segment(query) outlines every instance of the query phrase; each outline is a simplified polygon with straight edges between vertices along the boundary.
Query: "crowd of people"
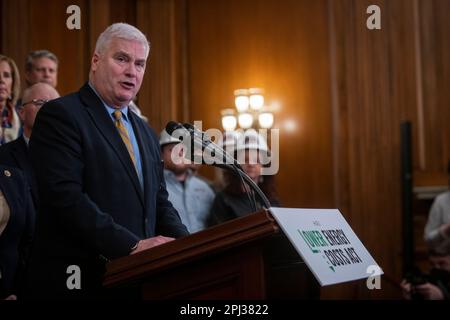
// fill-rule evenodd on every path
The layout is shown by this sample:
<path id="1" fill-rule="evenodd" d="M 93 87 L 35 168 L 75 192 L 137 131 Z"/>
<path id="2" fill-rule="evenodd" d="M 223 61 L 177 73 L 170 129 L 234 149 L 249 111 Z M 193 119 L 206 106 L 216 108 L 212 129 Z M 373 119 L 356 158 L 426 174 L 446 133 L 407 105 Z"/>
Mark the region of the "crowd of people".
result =
<path id="1" fill-rule="evenodd" d="M 413 299 L 426 300 L 450 300 L 450 190 L 439 195 L 435 198 L 430 210 L 427 222 L 424 231 L 424 238 L 429 250 L 429 258 L 431 269 L 429 273 L 423 273 L 420 271 L 414 271 L 402 281 L 401 286 L 404 298 L 409 300 Z M 447 168 L 449 187 L 450 185 L 450 160 Z"/>
<path id="2" fill-rule="evenodd" d="M 204 229 L 214 224 L 245 215 L 254 211 L 248 202 L 248 190 L 230 175 L 225 174 L 225 188 L 216 194 L 215 186 L 198 174 L 198 166 L 186 160 L 183 145 L 164 131 L 157 135 L 135 103 L 146 68 L 150 45 L 145 35 L 135 27 L 124 23 L 117 23 L 110 26 L 98 37 L 92 58 L 88 81 L 77 92 L 61 97 L 57 91 L 59 59 L 49 50 L 32 51 L 25 61 L 25 89 L 20 91 L 20 76 L 15 61 L 0 54 L 0 109 L 2 118 L 0 128 L 0 299 L 85 298 L 120 297 L 123 292 L 103 289 L 102 282 L 106 263 L 112 259 L 136 253 Z M 262 177 L 257 157 L 255 164 L 243 164 L 243 169 L 266 193 L 273 204 L 278 204 L 272 177 Z M 251 150 L 268 151 L 267 143 L 256 133 L 252 132 L 238 148 L 247 152 L 247 161 Z M 82 270 L 81 287 L 78 291 L 67 288 L 67 267 L 76 265 Z M 178 156 L 180 161 L 173 161 Z"/>

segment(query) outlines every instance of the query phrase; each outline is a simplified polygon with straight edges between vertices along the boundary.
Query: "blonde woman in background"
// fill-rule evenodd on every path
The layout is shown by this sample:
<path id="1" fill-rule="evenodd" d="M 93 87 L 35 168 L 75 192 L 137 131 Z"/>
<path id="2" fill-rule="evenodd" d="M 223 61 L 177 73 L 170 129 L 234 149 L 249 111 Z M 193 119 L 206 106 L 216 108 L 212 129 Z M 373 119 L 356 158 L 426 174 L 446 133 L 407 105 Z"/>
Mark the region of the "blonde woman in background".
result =
<path id="1" fill-rule="evenodd" d="M 15 109 L 20 90 L 20 78 L 16 64 L 11 58 L 0 54 L 0 145 L 10 141 L 14 140 L 18 137 L 21 125 L 20 124 L 20 120 Z"/>

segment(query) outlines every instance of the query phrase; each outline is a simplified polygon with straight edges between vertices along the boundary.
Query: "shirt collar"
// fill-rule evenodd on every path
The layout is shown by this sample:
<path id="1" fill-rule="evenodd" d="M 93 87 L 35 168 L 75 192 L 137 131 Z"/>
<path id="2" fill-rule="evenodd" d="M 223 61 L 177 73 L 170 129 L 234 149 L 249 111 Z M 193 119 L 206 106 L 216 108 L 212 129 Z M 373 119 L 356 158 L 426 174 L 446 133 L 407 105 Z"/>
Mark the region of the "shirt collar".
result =
<path id="1" fill-rule="evenodd" d="M 25 142 L 28 147 L 29 145 L 29 140 L 31 140 L 27 137 L 26 136 L 23 132 L 23 135 L 22 135 Z"/>
<path id="2" fill-rule="evenodd" d="M 89 80 L 88 84 L 94 92 L 102 102 L 104 106 L 110 115 L 113 116 L 113 113 L 119 109 L 111 107 L 107 104 L 106 103 L 98 93 L 91 82 Z M 120 109 L 121 113 L 122 111 L 123 119 L 128 122 L 128 106 L 124 106 Z"/>

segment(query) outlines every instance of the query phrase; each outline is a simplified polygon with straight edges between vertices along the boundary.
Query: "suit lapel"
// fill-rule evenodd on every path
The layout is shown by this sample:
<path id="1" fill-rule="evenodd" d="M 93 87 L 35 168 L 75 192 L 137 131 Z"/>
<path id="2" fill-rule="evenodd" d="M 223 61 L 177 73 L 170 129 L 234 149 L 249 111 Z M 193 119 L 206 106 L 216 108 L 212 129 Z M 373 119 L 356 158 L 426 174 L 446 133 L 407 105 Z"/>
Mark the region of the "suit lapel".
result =
<path id="1" fill-rule="evenodd" d="M 29 184 L 31 189 L 31 193 L 33 200 L 34 204 L 37 205 L 37 201 L 38 197 L 37 192 L 37 187 L 35 183 L 34 173 L 31 167 L 31 162 L 29 158 L 28 147 L 22 135 L 20 138 L 16 140 L 12 148 L 12 156 L 18 164 L 19 168 L 21 168 L 28 179 Z"/>
<path id="2" fill-rule="evenodd" d="M 23 170 L 28 172 L 30 168 L 30 163 L 28 160 L 28 153 L 26 143 L 24 140 L 23 136 L 17 140 L 12 149 L 12 155 L 13 157 L 19 165 L 20 168 L 23 168 Z"/>
<path id="3" fill-rule="evenodd" d="M 85 84 L 80 90 L 80 96 L 82 101 L 85 105 L 88 112 L 93 122 L 98 129 L 108 142 L 117 155 L 125 169 L 129 177 L 132 181 L 136 191 L 138 194 L 143 206 L 145 206 L 143 195 L 135 167 L 129 155 L 128 151 L 110 116 L 107 112 L 102 102 L 88 84 Z"/>

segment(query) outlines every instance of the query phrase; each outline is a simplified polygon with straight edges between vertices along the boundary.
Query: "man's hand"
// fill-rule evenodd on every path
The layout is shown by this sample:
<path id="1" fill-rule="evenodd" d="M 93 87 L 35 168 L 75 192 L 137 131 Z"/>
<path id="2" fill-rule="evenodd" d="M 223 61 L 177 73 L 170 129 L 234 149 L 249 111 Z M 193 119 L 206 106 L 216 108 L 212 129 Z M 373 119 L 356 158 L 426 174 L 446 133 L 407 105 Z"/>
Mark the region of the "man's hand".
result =
<path id="1" fill-rule="evenodd" d="M 158 236 L 154 237 L 142 240 L 139 241 L 137 246 L 129 255 L 134 254 L 139 252 L 159 245 L 175 240 L 175 238 L 161 236 Z"/>
<path id="2" fill-rule="evenodd" d="M 446 222 L 448 223 L 441 225 L 440 230 L 441 235 L 445 238 L 450 238 L 450 222 Z"/>
<path id="3" fill-rule="evenodd" d="M 402 294 L 404 299 L 409 300 L 411 300 L 412 287 L 411 284 L 404 279 L 401 283 L 400 285 L 402 289 Z"/>
<path id="4" fill-rule="evenodd" d="M 444 296 L 440 288 L 430 283 L 424 283 L 426 284 L 415 286 L 415 291 L 423 296 L 425 300 L 444 300 Z"/>

